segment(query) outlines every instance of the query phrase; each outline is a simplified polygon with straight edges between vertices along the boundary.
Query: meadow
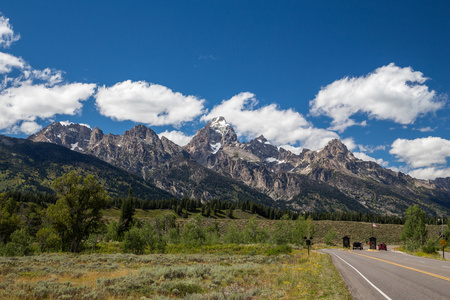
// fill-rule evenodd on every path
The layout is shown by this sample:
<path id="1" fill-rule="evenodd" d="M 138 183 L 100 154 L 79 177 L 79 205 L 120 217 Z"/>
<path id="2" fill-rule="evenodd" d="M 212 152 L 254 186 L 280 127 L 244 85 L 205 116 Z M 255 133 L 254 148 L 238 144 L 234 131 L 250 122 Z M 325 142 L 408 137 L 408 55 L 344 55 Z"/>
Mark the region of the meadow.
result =
<path id="1" fill-rule="evenodd" d="M 19 257 L 0 257 L 0 298 L 5 299 L 169 299 L 177 298 L 195 299 L 352 299 L 338 272 L 327 255 L 313 251 L 308 255 L 307 250 L 298 248 L 289 253 L 275 254 L 261 254 L 262 245 L 233 246 L 225 245 L 201 254 L 159 254 L 139 255 L 118 253 L 114 254 L 78 254 L 56 253 Z"/>

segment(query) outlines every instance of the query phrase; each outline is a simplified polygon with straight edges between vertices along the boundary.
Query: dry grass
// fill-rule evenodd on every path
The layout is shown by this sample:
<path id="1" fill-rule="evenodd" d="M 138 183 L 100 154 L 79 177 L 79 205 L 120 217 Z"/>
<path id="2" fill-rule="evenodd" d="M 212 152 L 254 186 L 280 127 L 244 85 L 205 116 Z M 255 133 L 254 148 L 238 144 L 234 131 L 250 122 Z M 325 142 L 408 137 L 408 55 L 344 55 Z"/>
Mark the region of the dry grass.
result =
<path id="1" fill-rule="evenodd" d="M 0 299 L 6 299 L 141 299 L 161 299 L 184 298 L 188 295 L 190 299 L 352 299 L 328 255 L 312 252 L 309 257 L 306 250 L 294 250 L 293 254 L 273 256 L 257 255 L 169 254 L 159 254 L 138 256 L 127 254 L 104 254 L 82 255 L 57 254 L 23 257 L 0 257 Z"/>

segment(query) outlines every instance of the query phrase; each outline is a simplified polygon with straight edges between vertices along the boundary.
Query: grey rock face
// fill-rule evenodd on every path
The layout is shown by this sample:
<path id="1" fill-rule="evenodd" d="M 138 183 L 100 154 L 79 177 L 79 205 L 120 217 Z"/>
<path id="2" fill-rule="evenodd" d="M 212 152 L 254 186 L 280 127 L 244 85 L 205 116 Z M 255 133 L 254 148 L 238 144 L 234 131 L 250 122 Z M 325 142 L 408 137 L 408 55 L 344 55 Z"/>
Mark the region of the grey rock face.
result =
<path id="1" fill-rule="evenodd" d="M 97 127 L 92 130 L 88 127 L 79 124 L 53 123 L 38 133 L 29 137 L 30 140 L 54 143 L 67 147 L 73 150 L 95 156 L 113 165 L 151 181 L 161 188 L 175 195 L 201 198 L 205 200 L 222 195 L 231 186 L 243 190 L 234 183 L 240 183 L 294 209 L 319 208 L 333 210 L 365 210 L 378 213 L 397 214 L 402 213 L 406 207 L 419 201 L 432 212 L 450 210 L 450 179 L 437 179 L 433 181 L 419 180 L 404 174 L 385 169 L 374 162 L 363 161 L 355 157 L 339 139 L 332 140 L 322 149 L 315 151 L 305 149 L 299 154 L 274 146 L 262 135 L 249 142 L 240 143 L 234 130 L 222 116 L 209 121 L 204 128 L 200 129 L 186 146 L 181 147 L 162 136 L 161 140 L 154 131 L 144 125 L 138 125 L 127 131 L 122 135 L 105 134 Z M 221 181 L 227 181 L 227 188 L 217 189 Z M 437 200 L 439 204 L 432 204 Z"/>

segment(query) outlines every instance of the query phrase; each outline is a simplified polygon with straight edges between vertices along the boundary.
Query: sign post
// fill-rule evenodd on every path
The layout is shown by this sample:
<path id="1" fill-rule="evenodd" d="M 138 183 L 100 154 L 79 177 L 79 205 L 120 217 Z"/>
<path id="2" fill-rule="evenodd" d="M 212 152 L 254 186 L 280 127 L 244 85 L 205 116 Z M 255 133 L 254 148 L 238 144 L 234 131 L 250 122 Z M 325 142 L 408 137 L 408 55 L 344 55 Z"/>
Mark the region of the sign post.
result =
<path id="1" fill-rule="evenodd" d="M 309 237 L 309 238 L 305 236 L 304 238 L 306 242 L 306 244 L 308 248 L 308 257 L 310 254 L 310 249 L 312 237 Z"/>
<path id="2" fill-rule="evenodd" d="M 444 251 L 445 247 L 447 244 L 446 240 L 444 239 L 443 238 L 440 242 L 441 246 L 443 247 L 442 250 L 443 254 L 442 252 L 443 256 L 443 258 L 445 258 L 444 255 Z"/>

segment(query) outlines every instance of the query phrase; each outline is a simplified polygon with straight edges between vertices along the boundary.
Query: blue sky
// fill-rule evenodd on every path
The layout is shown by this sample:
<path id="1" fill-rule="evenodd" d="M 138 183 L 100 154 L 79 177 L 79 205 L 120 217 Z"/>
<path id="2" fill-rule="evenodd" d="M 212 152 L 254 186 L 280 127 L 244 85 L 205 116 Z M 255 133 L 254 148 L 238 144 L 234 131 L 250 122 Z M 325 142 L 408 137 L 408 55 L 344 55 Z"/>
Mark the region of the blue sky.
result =
<path id="1" fill-rule="evenodd" d="M 367 160 L 374 160 L 386 167 L 426 179 L 450 176 L 450 148 L 448 96 L 450 92 L 450 5 L 448 1 L 308 1 L 17 1 L 1 4 L 0 34 L 0 133 L 16 137 L 26 137 L 55 121 L 68 121 L 100 127 L 105 133 L 121 134 L 136 124 L 144 124 L 182 145 L 213 117 L 223 115 L 233 126 L 242 142 L 263 134 L 271 143 L 298 152 L 303 148 L 315 150 L 321 148 L 332 138 L 341 138 L 357 157 Z"/>

